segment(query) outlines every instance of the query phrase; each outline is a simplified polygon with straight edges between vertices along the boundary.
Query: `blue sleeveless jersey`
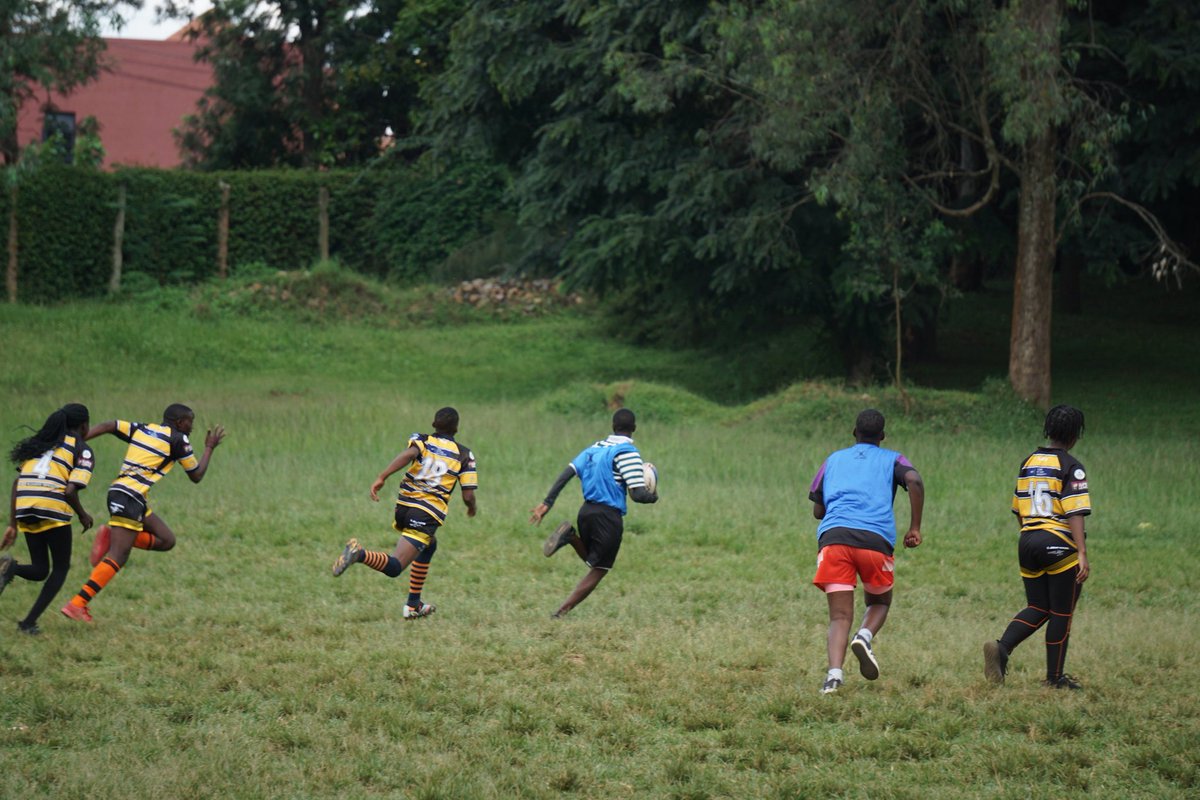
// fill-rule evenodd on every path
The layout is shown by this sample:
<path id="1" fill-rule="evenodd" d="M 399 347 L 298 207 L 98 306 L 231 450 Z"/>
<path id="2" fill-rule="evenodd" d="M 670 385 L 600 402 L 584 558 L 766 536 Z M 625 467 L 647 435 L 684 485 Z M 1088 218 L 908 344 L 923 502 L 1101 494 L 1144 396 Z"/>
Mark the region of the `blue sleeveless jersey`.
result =
<path id="1" fill-rule="evenodd" d="M 582 484 L 583 497 L 587 502 L 607 505 L 618 510 L 623 515 L 627 512 L 626 489 L 614 462 L 619 455 L 637 451 L 632 441 L 626 437 L 616 436 L 595 443 L 581 452 L 571 463 Z"/>
<path id="2" fill-rule="evenodd" d="M 882 535 L 894 548 L 896 537 L 896 529 L 893 504 L 896 485 L 896 465 L 910 466 L 901 453 L 874 445 L 861 443 L 829 455 L 813 483 L 814 490 L 819 489 L 826 511 L 817 529 L 817 539 L 830 528 L 840 527 L 868 531 Z"/>

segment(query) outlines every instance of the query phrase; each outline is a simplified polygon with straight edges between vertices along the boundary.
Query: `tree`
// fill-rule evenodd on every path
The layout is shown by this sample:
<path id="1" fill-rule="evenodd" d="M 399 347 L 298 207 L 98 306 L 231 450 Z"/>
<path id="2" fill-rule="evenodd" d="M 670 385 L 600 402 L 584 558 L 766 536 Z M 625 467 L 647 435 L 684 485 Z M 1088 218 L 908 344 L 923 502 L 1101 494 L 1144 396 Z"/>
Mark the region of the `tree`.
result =
<path id="1" fill-rule="evenodd" d="M 102 68 L 103 41 L 100 36 L 101 23 L 107 21 L 119 27 L 124 10 L 137 8 L 141 3 L 124 0 L 75 0 L 69 3 L 52 3 L 41 0 L 10 0 L 0 4 L 0 63 L 5 64 L 0 74 L 0 158 L 5 166 L 13 166 L 19 158 L 17 127 L 20 110 L 40 89 L 65 93 L 95 78 Z"/>

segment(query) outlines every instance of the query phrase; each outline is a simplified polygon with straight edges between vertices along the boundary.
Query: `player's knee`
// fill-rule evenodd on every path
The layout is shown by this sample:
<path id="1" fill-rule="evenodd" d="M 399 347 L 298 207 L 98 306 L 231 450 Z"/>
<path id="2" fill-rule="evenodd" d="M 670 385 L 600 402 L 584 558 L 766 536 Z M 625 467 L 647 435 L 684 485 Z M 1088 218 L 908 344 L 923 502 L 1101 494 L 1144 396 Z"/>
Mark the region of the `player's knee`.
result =
<path id="1" fill-rule="evenodd" d="M 48 565 L 44 564 L 35 564 L 30 565 L 32 572 L 28 575 L 28 579 L 34 582 L 41 582 L 46 580 L 50 573 L 50 569 Z"/>

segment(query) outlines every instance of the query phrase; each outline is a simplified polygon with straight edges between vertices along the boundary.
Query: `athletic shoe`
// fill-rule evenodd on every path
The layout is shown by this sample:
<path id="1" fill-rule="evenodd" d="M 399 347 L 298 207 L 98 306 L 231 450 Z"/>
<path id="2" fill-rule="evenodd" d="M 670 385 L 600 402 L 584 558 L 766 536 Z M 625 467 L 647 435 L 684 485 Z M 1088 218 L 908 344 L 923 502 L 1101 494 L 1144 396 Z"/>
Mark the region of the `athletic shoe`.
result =
<path id="1" fill-rule="evenodd" d="M 5 589 L 15 575 L 16 562 L 11 555 L 5 554 L 0 556 L 0 594 Z"/>
<path id="2" fill-rule="evenodd" d="M 63 615 L 73 620 L 89 623 L 95 622 L 89 610 L 86 606 L 78 606 L 72 603 L 68 603 L 60 610 Z"/>
<path id="3" fill-rule="evenodd" d="M 365 550 L 360 546 L 356 538 L 351 538 L 346 544 L 341 554 L 334 563 L 332 570 L 333 577 L 339 576 L 351 565 L 358 562 Z"/>
<path id="4" fill-rule="evenodd" d="M 544 544 L 543 548 L 543 552 L 546 557 L 551 556 L 560 549 L 570 543 L 575 531 L 572 525 L 568 522 L 564 521 L 549 535 Z"/>
<path id="5" fill-rule="evenodd" d="M 19 632 L 31 636 L 36 636 L 41 634 L 42 632 L 39 626 L 35 623 L 27 623 L 23 621 L 19 621 L 17 624 Z"/>
<path id="6" fill-rule="evenodd" d="M 415 607 L 406 604 L 403 609 L 402 615 L 404 619 L 415 619 L 428 616 L 432 614 L 436 611 L 436 605 L 421 602 L 419 606 Z"/>
<path id="7" fill-rule="evenodd" d="M 93 567 L 97 566 L 109 550 L 111 539 L 111 528 L 107 525 L 102 525 L 96 532 L 91 550 L 89 556 L 89 562 Z"/>
<path id="8" fill-rule="evenodd" d="M 983 645 L 985 679 L 996 684 L 1004 684 L 1006 675 L 1009 653 L 999 641 L 989 641 Z"/>
<path id="9" fill-rule="evenodd" d="M 873 654 L 870 643 L 865 639 L 856 635 L 850 645 L 852 651 L 859 661 L 861 675 L 868 680 L 876 680 L 879 676 L 879 669 L 878 664 Z"/>
<path id="10" fill-rule="evenodd" d="M 824 695 L 836 693 L 843 684 L 841 679 L 830 677 L 824 683 L 820 691 L 821 694 Z"/>
<path id="11" fill-rule="evenodd" d="M 1044 687 L 1059 689 L 1080 690 L 1083 688 L 1076 678 L 1066 674 L 1064 674 L 1055 679 L 1048 679 L 1042 682 Z"/>

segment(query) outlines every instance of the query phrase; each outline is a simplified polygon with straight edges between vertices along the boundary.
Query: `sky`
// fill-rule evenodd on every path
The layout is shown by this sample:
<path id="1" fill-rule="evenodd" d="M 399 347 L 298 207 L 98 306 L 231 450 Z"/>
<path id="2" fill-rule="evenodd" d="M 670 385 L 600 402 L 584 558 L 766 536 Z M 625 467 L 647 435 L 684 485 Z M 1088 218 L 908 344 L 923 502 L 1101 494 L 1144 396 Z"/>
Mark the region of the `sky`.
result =
<path id="1" fill-rule="evenodd" d="M 104 37 L 163 40 L 185 25 L 185 20 L 170 20 L 160 23 L 155 22 L 155 10 L 156 0 L 143 0 L 143 7 L 133 15 L 119 31 L 106 26 L 103 31 Z M 201 13 L 213 4 L 205 0 L 194 0 L 191 4 L 194 13 Z"/>

